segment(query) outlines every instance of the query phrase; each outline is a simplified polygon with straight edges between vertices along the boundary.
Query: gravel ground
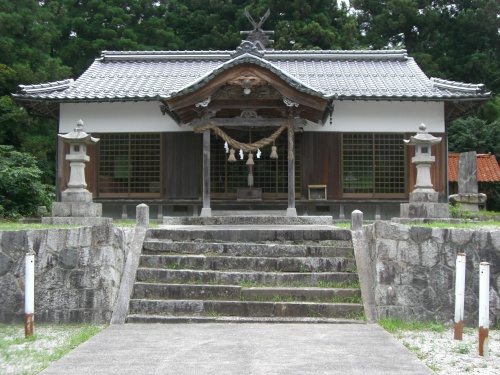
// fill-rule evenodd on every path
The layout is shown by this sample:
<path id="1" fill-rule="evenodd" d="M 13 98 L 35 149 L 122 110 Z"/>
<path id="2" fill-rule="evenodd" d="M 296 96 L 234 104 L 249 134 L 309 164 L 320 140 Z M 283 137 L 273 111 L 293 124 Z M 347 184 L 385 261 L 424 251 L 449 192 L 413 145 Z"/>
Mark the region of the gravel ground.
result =
<path id="1" fill-rule="evenodd" d="M 439 375 L 445 375 L 478 374 L 487 375 L 500 374 L 500 330 L 490 330 L 488 343 L 489 349 L 489 356 L 480 357 L 478 353 L 478 331 L 470 328 L 465 328 L 462 341 L 453 340 L 454 332 L 452 328 L 447 328 L 444 332 L 424 331 L 399 331 L 393 335 L 408 348 L 429 367 Z"/>
<path id="2" fill-rule="evenodd" d="M 16 325 L 0 325 L 0 374 L 3 375 L 37 374 L 55 360 L 59 359 L 64 353 L 74 348 L 73 340 L 84 330 L 85 326 L 79 325 L 39 325 L 35 326 L 35 336 L 33 340 L 25 339 L 24 332 L 24 326 Z M 105 329 L 105 325 L 95 325 L 97 330 Z"/>

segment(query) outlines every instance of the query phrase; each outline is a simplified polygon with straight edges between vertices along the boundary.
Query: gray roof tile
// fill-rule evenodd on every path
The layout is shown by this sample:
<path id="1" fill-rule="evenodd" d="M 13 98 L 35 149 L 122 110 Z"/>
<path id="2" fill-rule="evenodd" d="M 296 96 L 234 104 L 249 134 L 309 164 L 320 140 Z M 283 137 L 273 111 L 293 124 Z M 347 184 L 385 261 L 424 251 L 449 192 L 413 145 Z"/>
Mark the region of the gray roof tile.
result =
<path id="1" fill-rule="evenodd" d="M 375 99 L 382 98 L 404 100 L 471 100 L 487 98 L 491 95 L 484 92 L 484 86 L 462 83 L 427 77 L 412 58 L 403 51 L 266 51 L 262 58 L 251 54 L 243 54 L 233 58 L 234 51 L 106 51 L 75 81 L 69 80 L 33 85 L 21 85 L 19 93 L 12 96 L 20 99 L 64 101 L 143 100 L 174 97 L 199 89 L 221 72 L 239 64 L 248 63 L 259 65 L 271 70 L 298 90 L 324 98 L 357 99 Z"/>

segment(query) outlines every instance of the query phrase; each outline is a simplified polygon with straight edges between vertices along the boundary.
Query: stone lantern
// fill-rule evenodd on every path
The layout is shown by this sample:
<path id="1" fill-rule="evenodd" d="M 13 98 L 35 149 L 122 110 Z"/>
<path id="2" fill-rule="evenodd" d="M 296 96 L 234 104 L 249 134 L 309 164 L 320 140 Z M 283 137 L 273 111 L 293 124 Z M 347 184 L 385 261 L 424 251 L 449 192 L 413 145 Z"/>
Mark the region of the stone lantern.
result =
<path id="1" fill-rule="evenodd" d="M 63 224 L 72 225 L 78 224 L 89 225 L 103 225 L 111 222 L 111 219 L 101 218 L 102 212 L 102 204 L 92 202 L 92 194 L 87 190 L 87 186 L 85 178 L 85 165 L 90 159 L 86 152 L 86 145 L 98 143 L 99 139 L 93 137 L 84 131 L 83 126 L 83 121 L 79 120 L 74 131 L 63 135 L 59 135 L 65 143 L 69 143 L 70 153 L 66 154 L 66 158 L 70 163 L 70 176 L 67 188 L 61 195 L 61 202 L 54 202 L 52 205 L 52 217 L 42 219 L 42 223 L 59 225 Z"/>
<path id="2" fill-rule="evenodd" d="M 404 140 L 405 144 L 411 146 L 415 146 L 415 155 L 412 159 L 413 164 L 415 164 L 417 169 L 416 182 L 413 192 L 410 193 L 410 203 L 401 204 L 401 217 L 406 218 L 448 218 L 449 214 L 448 203 L 438 203 L 438 194 L 433 187 L 430 170 L 432 165 L 435 161 L 435 157 L 431 153 L 432 146 L 441 142 L 441 137 L 435 137 L 428 133 L 424 124 L 419 125 L 419 132 L 414 136 L 410 137 L 410 140 Z"/>
<path id="3" fill-rule="evenodd" d="M 70 161 L 70 176 L 67 188 L 62 194 L 62 202 L 92 202 L 92 195 L 86 188 L 87 186 L 85 178 L 85 163 L 89 161 L 90 159 L 86 152 L 86 145 L 98 143 L 99 139 L 93 137 L 84 131 L 83 126 L 83 121 L 79 120 L 74 131 L 64 135 L 59 135 L 70 147 L 70 153 L 66 155 L 66 160 Z"/>
<path id="4" fill-rule="evenodd" d="M 414 187 L 413 195 L 418 194 L 435 194 L 437 202 L 437 193 L 434 189 L 432 184 L 430 171 L 432 163 L 435 163 L 435 158 L 431 153 L 431 148 L 432 146 L 441 142 L 441 137 L 435 137 L 428 133 L 424 124 L 419 125 L 420 131 L 414 136 L 410 137 L 410 140 L 403 140 L 408 145 L 415 145 L 415 155 L 412 159 L 412 161 L 416 166 L 417 170 L 416 183 Z M 434 202 L 434 199 L 429 200 Z"/>

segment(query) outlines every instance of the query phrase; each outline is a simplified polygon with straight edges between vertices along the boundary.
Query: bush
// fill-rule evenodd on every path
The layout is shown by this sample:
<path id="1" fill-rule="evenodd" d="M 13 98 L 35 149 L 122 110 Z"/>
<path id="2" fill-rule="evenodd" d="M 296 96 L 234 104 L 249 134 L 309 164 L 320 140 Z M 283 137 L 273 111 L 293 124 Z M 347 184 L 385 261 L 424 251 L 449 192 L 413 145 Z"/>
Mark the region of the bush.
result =
<path id="1" fill-rule="evenodd" d="M 26 217 L 33 216 L 36 212 L 38 206 L 45 206 L 50 207 L 55 195 L 53 186 L 42 184 L 41 179 L 43 174 L 38 166 L 35 158 L 26 153 L 15 151 L 13 146 L 4 146 L 0 145 L 0 217 L 16 219 L 20 217 Z"/>

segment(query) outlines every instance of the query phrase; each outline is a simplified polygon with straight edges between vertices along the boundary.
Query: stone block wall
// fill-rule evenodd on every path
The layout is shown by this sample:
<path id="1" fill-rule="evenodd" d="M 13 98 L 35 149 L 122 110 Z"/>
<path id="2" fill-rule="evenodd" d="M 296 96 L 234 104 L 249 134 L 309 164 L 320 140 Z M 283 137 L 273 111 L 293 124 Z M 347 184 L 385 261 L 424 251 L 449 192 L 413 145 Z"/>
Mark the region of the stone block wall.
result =
<path id="1" fill-rule="evenodd" d="M 396 317 L 408 320 L 437 320 L 442 322 L 453 321 L 454 317 L 456 254 L 466 253 L 466 276 L 465 323 L 471 325 L 477 325 L 478 317 L 479 263 L 490 262 L 490 313 L 492 324 L 498 326 L 500 321 L 500 230 L 477 230 L 446 228 L 431 228 L 398 224 L 384 221 L 378 221 L 371 225 L 363 228 L 369 267 L 366 273 L 371 279 L 374 307 L 378 318 L 389 317 Z"/>
<path id="2" fill-rule="evenodd" d="M 109 323 L 116 298 L 132 234 L 132 229 L 118 229 L 112 225 L 107 226 L 85 227 L 66 229 L 24 230 L 16 231 L 0 231 L 0 323 L 24 322 L 24 301 L 25 253 L 35 251 L 35 322 L 70 323 L 82 322 L 95 323 Z"/>

